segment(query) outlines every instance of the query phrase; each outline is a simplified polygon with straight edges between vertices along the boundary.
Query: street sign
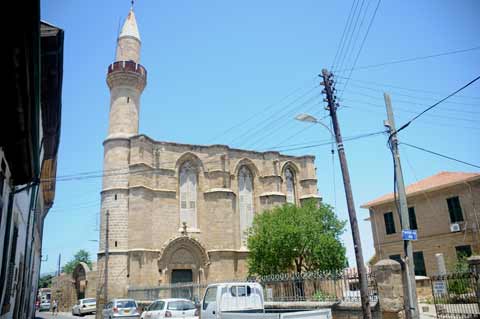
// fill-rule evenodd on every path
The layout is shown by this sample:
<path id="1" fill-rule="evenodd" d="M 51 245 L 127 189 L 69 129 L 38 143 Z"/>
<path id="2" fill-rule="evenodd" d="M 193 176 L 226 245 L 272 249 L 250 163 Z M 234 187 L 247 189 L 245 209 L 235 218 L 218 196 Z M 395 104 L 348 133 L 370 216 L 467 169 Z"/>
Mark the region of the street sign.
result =
<path id="1" fill-rule="evenodd" d="M 442 295 L 447 293 L 446 281 L 434 281 L 433 284 L 433 293 L 436 295 Z"/>
<path id="2" fill-rule="evenodd" d="M 402 239 L 405 240 L 417 240 L 417 231 L 415 230 L 402 230 Z"/>

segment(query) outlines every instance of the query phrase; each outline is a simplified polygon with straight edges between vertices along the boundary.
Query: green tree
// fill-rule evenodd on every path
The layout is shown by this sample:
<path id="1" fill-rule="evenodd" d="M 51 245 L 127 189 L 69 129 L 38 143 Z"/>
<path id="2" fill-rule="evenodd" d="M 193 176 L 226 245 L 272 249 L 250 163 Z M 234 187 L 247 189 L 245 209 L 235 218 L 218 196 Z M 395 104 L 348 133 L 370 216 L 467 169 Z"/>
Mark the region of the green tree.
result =
<path id="1" fill-rule="evenodd" d="M 90 254 L 85 250 L 81 249 L 74 255 L 73 259 L 68 262 L 63 266 L 62 271 L 69 274 L 73 273 L 73 272 L 75 268 L 80 262 L 86 263 L 91 269 L 92 263 L 90 258 Z"/>
<path id="2" fill-rule="evenodd" d="M 51 287 L 53 275 L 44 275 L 39 278 L 39 287 L 37 288 L 47 288 Z"/>
<path id="3" fill-rule="evenodd" d="M 250 274 L 265 275 L 289 272 L 297 272 L 318 270 L 323 271 L 331 271 L 343 269 L 347 264 L 345 253 L 346 249 L 340 240 L 340 236 L 345 230 L 345 222 L 338 219 L 329 205 L 321 204 L 314 200 L 310 200 L 300 207 L 289 204 L 273 208 L 255 216 L 252 226 L 249 230 L 248 247 L 250 251 L 248 261 Z"/>

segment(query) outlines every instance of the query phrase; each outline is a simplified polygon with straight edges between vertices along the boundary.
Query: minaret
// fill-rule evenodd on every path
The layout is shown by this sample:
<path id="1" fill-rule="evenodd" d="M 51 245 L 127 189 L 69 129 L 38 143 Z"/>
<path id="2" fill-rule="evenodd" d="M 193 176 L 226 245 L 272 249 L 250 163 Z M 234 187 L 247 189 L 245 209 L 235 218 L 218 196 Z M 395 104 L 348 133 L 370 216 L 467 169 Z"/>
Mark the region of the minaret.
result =
<path id="1" fill-rule="evenodd" d="M 139 64 L 141 43 L 134 12 L 131 8 L 117 41 L 116 56 L 116 61 L 108 66 L 107 77 L 107 83 L 110 90 L 110 103 L 108 135 L 103 143 L 104 147 L 104 172 L 101 196 L 101 223 L 98 259 L 97 300 L 97 306 L 101 314 L 105 293 L 104 287 L 105 279 L 106 217 L 108 211 L 109 219 L 108 245 L 109 249 L 108 266 L 108 299 L 119 297 L 126 297 L 128 282 L 128 235 L 129 177 L 130 138 L 138 133 L 138 126 L 141 94 L 146 85 L 146 77 L 147 73 L 144 67 Z"/>

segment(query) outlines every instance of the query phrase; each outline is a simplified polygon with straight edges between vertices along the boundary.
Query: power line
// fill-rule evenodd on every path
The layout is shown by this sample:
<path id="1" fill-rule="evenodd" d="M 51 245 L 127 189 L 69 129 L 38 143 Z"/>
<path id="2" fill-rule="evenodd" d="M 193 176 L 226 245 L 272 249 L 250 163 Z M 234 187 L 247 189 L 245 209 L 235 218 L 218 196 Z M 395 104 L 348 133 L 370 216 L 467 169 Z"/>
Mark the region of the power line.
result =
<path id="1" fill-rule="evenodd" d="M 264 140 L 268 137 L 280 132 L 286 131 L 286 127 L 294 125 L 295 123 L 292 118 L 295 113 L 300 111 L 296 109 L 292 109 L 288 114 L 285 114 L 284 119 L 291 122 L 286 124 L 282 124 L 282 122 L 274 123 L 273 124 L 266 132 L 270 132 L 256 140 L 255 139 L 253 143 L 247 144 L 251 148 L 252 148 L 257 145 L 260 141 Z M 321 101 L 320 103 L 316 103 L 312 105 L 303 111 L 303 113 L 307 113 L 313 108 L 321 104 Z M 313 101 L 309 100 L 308 102 L 303 103 L 300 107 L 309 103 Z M 320 96 L 320 94 L 314 97 L 315 98 L 316 98 Z M 304 130 L 308 129 L 309 128 L 304 128 Z M 289 138 L 285 139 L 288 140 Z"/>
<path id="2" fill-rule="evenodd" d="M 427 116 L 444 119 L 471 122 L 477 123 L 479 121 L 471 118 L 465 118 L 455 117 L 443 115 L 432 114 L 428 114 Z M 347 101 L 360 103 L 366 105 L 365 107 L 369 105 L 373 107 L 380 108 L 385 108 L 382 105 L 359 100 L 349 99 L 344 99 Z M 396 108 L 397 111 L 399 111 L 412 114 L 418 114 L 418 111 L 417 111 L 410 109 L 400 108 Z M 421 104 L 416 104 L 419 105 Z"/>
<path id="3" fill-rule="evenodd" d="M 313 148 L 321 146 L 331 145 L 331 141 L 323 143 L 308 145 L 306 146 L 293 148 L 287 149 L 278 150 L 278 152 L 284 152 L 296 150 L 306 149 Z M 379 132 L 375 132 L 362 135 L 343 139 L 344 143 L 346 141 L 351 141 L 360 139 L 377 135 L 384 134 L 385 134 L 385 131 L 377 131 Z"/>
<path id="4" fill-rule="evenodd" d="M 398 64 L 402 63 L 415 61 L 428 59 L 437 57 L 450 55 L 468 52 L 478 50 L 480 49 L 480 46 L 470 48 L 452 51 L 443 52 L 441 53 L 424 56 L 420 56 L 395 60 L 387 62 L 377 64 L 367 65 L 349 69 L 337 70 L 337 72 L 341 72 L 351 70 L 362 70 L 381 67 L 389 65 Z"/>
<path id="5" fill-rule="evenodd" d="M 407 127 L 415 120 L 428 111 L 432 109 L 438 105 L 452 96 L 463 90 L 475 82 L 479 79 L 480 79 L 480 76 L 477 76 L 477 77 L 468 83 L 439 101 L 435 103 L 431 106 L 427 108 L 423 111 L 414 117 L 406 123 L 399 128 L 399 129 L 392 133 L 392 134 L 396 134 L 401 131 Z"/>
<path id="6" fill-rule="evenodd" d="M 276 102 L 273 103 L 269 105 L 265 108 L 259 112 L 255 113 L 246 119 L 238 123 L 223 131 L 222 133 L 218 134 L 210 139 L 212 141 L 216 140 L 219 136 L 224 136 L 233 130 L 244 125 L 269 110 L 275 106 L 280 104 L 299 91 L 300 91 L 300 89 L 304 88 L 304 86 L 296 88 Z M 317 85 L 314 86 L 317 87 Z"/>
<path id="7" fill-rule="evenodd" d="M 339 65 L 340 68 L 343 68 L 344 62 L 345 64 L 346 59 L 349 55 L 350 50 L 354 50 L 354 46 L 350 49 L 352 42 L 352 38 L 353 40 L 355 36 L 355 39 L 353 43 L 356 43 L 356 38 L 357 40 L 359 33 L 360 35 L 360 29 L 359 27 L 357 34 L 356 32 L 357 26 L 363 7 L 365 0 L 362 0 L 362 2 L 360 6 L 360 8 L 354 22 L 353 29 L 348 40 L 346 48 L 343 53 L 343 57 L 340 64 Z"/>
<path id="8" fill-rule="evenodd" d="M 435 97 L 438 97 L 438 95 L 442 95 L 446 93 L 444 92 L 415 88 L 405 87 L 391 84 L 383 83 L 372 81 L 362 80 L 351 78 L 350 81 L 368 84 L 370 84 L 374 86 L 382 87 L 388 87 L 407 91 L 418 92 L 427 94 L 431 95 L 435 95 Z M 454 97 L 456 98 L 462 98 L 480 100 L 480 96 L 479 96 L 458 95 Z M 347 78 L 340 75 L 335 75 L 336 78 L 348 79 Z"/>
<path id="9" fill-rule="evenodd" d="M 410 144 L 409 143 L 401 142 L 400 144 L 408 146 L 425 152 L 432 154 L 454 161 L 470 166 L 477 168 L 480 168 L 480 165 L 473 164 L 465 161 L 454 158 L 453 157 L 438 153 L 427 149 Z"/>
<path id="10" fill-rule="evenodd" d="M 421 96 L 402 93 L 398 93 L 393 90 L 395 96 L 400 96 L 405 97 L 416 100 L 426 100 L 431 101 L 436 98 L 431 97 Z M 363 89 L 376 92 L 383 92 L 385 91 L 379 88 L 375 88 L 359 85 L 354 83 L 350 84 L 357 88 Z M 441 108 L 444 110 L 449 110 L 457 112 L 463 112 L 475 114 L 480 114 L 480 112 L 476 111 L 462 110 L 450 108 Z M 463 105 L 474 107 L 479 107 L 471 103 L 460 102 L 456 101 L 450 101 L 446 103 L 452 104 Z M 401 102 L 410 104 L 423 105 L 418 103 L 409 101 L 402 100 L 398 100 L 395 102 Z M 348 91 L 355 94 L 355 93 L 365 95 L 362 93 L 358 93 L 354 91 Z M 374 97 L 376 99 L 380 97 Z"/>
<path id="11" fill-rule="evenodd" d="M 441 122 L 436 121 L 434 122 L 430 122 L 427 120 L 422 120 L 422 124 L 430 126 L 456 128 L 456 129 L 461 128 L 473 130 L 480 130 L 480 127 L 468 126 L 460 125 L 449 123 L 449 124 Z M 348 108 L 349 110 L 358 111 L 363 113 L 365 108 L 361 107 L 355 107 L 342 104 L 342 107 Z M 383 111 L 377 110 L 379 111 L 372 109 L 374 108 L 370 108 L 368 112 L 377 113 L 383 115 L 386 113 Z M 366 104 L 368 104 L 365 102 L 360 102 Z"/>
<path id="12" fill-rule="evenodd" d="M 354 0 L 353 2 L 352 0 L 352 5 L 350 9 L 348 17 L 344 27 L 343 31 L 334 59 L 330 68 L 331 69 L 333 69 L 337 60 L 337 58 L 339 54 L 343 49 L 343 46 L 347 28 L 348 27 L 351 20 L 352 15 L 354 7 L 356 2 L 358 1 Z"/>
<path id="13" fill-rule="evenodd" d="M 343 87 L 342 92 L 342 96 L 347 86 L 353 71 L 354 70 L 361 52 L 365 43 L 376 15 L 381 2 L 381 0 L 378 0 L 377 5 L 375 9 L 369 24 L 366 32 L 356 56 L 354 61 L 353 66 L 350 70 L 348 77 L 344 86 Z"/>
<path id="14" fill-rule="evenodd" d="M 257 138 L 252 141 L 246 143 L 242 143 L 239 145 L 249 145 L 252 147 L 262 140 L 268 137 L 277 132 L 277 129 L 285 125 L 281 121 L 285 119 L 290 120 L 291 115 L 295 113 L 298 108 L 302 107 L 314 102 L 321 97 L 321 92 L 312 96 L 305 101 L 299 105 L 295 104 L 291 104 L 289 108 L 287 108 L 281 113 L 275 116 L 261 127 L 256 130 L 252 132 L 248 135 L 248 141 L 255 137 Z M 316 103 L 309 107 L 311 108 L 319 104 Z M 247 136 L 243 141 L 247 140 Z"/>
<path id="15" fill-rule="evenodd" d="M 311 88 L 306 92 L 289 103 L 284 107 L 284 110 L 274 115 L 262 125 L 257 125 L 253 130 L 249 129 L 245 132 L 239 136 L 230 141 L 229 144 L 233 144 L 237 140 L 241 139 L 240 145 L 244 144 L 245 140 L 248 140 L 250 137 L 255 136 L 269 127 L 280 119 L 285 116 L 285 113 L 287 113 L 293 108 L 297 106 L 296 103 L 305 97 L 309 95 L 312 91 L 318 87 L 318 85 Z"/>

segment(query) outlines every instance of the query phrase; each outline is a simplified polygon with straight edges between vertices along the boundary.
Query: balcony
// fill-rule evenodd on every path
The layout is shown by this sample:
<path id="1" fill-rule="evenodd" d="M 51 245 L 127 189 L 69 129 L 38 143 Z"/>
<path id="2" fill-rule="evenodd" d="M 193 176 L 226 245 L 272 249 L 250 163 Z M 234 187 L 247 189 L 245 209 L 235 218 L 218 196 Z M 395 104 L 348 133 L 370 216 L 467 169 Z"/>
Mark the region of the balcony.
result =
<path id="1" fill-rule="evenodd" d="M 118 61 L 109 65 L 107 73 L 109 75 L 113 73 L 120 72 L 131 72 L 139 74 L 142 78 L 146 79 L 147 73 L 146 69 L 141 65 L 133 61 Z"/>

